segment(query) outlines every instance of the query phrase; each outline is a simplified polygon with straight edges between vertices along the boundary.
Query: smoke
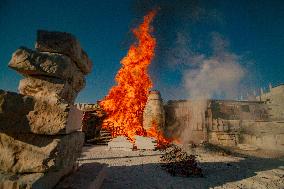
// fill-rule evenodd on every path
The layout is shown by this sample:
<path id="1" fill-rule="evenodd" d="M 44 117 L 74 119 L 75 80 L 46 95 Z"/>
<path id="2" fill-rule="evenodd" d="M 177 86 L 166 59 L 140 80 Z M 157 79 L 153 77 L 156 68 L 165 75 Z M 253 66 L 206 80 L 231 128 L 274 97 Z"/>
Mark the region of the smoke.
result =
<path id="1" fill-rule="evenodd" d="M 190 39 L 180 33 L 177 36 L 177 44 L 169 57 L 172 64 L 183 68 L 183 85 L 187 93 L 188 99 L 190 99 L 189 112 L 190 117 L 188 125 L 183 125 L 180 129 L 180 138 L 183 143 L 187 143 L 192 140 L 193 136 L 192 137 L 193 130 L 201 130 L 204 128 L 205 120 L 205 114 L 208 104 L 207 99 L 217 98 L 228 99 L 236 98 L 241 87 L 241 82 L 247 72 L 245 68 L 242 64 L 241 56 L 229 51 L 229 42 L 221 35 L 215 32 L 211 34 L 211 43 L 210 47 L 211 51 L 209 55 L 198 53 L 191 49 Z"/>
<path id="2" fill-rule="evenodd" d="M 228 50 L 228 43 L 219 33 L 213 33 L 212 36 L 212 48 L 213 54 L 210 56 L 206 56 L 203 54 L 196 55 L 188 58 L 192 62 L 188 62 L 190 68 L 185 70 L 183 75 L 184 85 L 187 90 L 190 99 L 203 99 L 214 98 L 219 97 L 228 99 L 237 98 L 239 89 L 241 81 L 245 75 L 246 71 L 244 67 L 240 64 L 240 56 L 233 53 Z"/>

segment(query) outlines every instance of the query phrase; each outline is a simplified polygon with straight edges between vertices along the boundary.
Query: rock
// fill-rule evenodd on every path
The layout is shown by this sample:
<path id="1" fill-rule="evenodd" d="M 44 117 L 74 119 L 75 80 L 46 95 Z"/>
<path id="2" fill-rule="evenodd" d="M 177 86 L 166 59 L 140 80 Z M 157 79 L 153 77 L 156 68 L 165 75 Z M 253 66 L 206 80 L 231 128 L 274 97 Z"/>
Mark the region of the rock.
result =
<path id="1" fill-rule="evenodd" d="M 108 149 L 121 150 L 128 151 L 132 151 L 133 147 L 133 145 L 129 140 L 128 141 L 126 137 L 122 136 L 118 136 L 118 137 L 112 139 L 108 144 Z"/>
<path id="2" fill-rule="evenodd" d="M 63 54 L 69 56 L 77 65 L 80 70 L 85 74 L 87 74 L 91 72 L 92 67 L 92 63 L 85 52 L 82 49 L 79 43 L 74 36 L 68 33 L 62 32 L 52 32 L 40 30 L 37 33 L 37 39 L 35 47 L 38 51 L 43 52 L 50 52 Z"/>
<path id="3" fill-rule="evenodd" d="M 20 174 L 16 174 L 0 172 L 0 188 L 3 189 L 51 189 L 57 184 L 61 177 L 62 177 L 68 174 L 73 171 L 73 166 L 70 166 L 65 168 L 58 171 L 53 171 L 46 173 L 40 173 Z"/>
<path id="4" fill-rule="evenodd" d="M 80 129 L 83 115 L 83 112 L 77 109 L 75 106 L 63 103 L 52 103 L 48 101 L 41 100 L 37 100 L 32 97 L 19 94 L 12 92 L 7 92 L 0 89 L 0 132 L 11 133 L 30 133 L 51 135 L 60 134 L 66 134 L 71 133 Z"/>
<path id="5" fill-rule="evenodd" d="M 15 70 L 24 75 L 35 76 L 33 77 L 40 76 L 44 76 L 61 79 L 67 81 L 71 85 L 76 86 L 78 90 L 82 89 L 85 84 L 84 74 L 79 70 L 74 62 L 70 58 L 66 56 L 61 54 L 51 53 L 44 53 L 33 51 L 24 47 L 20 47 L 15 53 L 13 53 L 11 61 L 9 63 L 9 67 Z"/>
<path id="6" fill-rule="evenodd" d="M 107 164 L 93 163 L 86 163 L 79 167 L 79 169 L 73 174 L 67 177 L 60 182 L 55 188 L 56 189 L 99 189 L 103 183 L 104 179 L 105 179 L 106 175 Z"/>
<path id="7" fill-rule="evenodd" d="M 139 149 L 150 150 L 154 150 L 157 146 L 157 140 L 155 138 L 147 137 L 140 136 L 136 135 L 135 137 L 134 135 L 135 140 L 135 144 L 138 150 Z"/>
<path id="8" fill-rule="evenodd" d="M 81 132 L 74 132 L 74 133 L 67 135 L 48 136 L 44 135 L 26 134 L 10 134 L 0 133 L 0 170 L 5 172 L 20 173 L 36 173 L 41 172 L 56 171 L 74 165 L 77 159 L 80 155 L 83 144 L 84 138 L 84 134 Z"/>
<path id="9" fill-rule="evenodd" d="M 27 78 L 23 79 L 20 81 L 18 89 L 21 94 L 32 96 L 42 99 L 42 98 L 47 99 L 50 101 L 63 101 L 73 104 L 79 92 L 82 88 L 82 85 L 81 87 L 75 86 L 70 85 L 67 81 L 62 80 L 53 78 L 42 78 L 44 79 L 27 77 Z"/>

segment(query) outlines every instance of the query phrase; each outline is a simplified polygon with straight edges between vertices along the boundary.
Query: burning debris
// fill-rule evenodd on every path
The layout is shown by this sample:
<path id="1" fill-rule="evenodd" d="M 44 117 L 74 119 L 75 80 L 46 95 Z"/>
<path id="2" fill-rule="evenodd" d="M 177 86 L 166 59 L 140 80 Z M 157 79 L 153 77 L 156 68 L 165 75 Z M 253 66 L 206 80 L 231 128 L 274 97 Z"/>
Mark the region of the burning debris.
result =
<path id="1" fill-rule="evenodd" d="M 173 176 L 181 176 L 185 177 L 194 176 L 203 176 L 202 171 L 202 170 L 198 165 L 195 155 L 189 155 L 179 147 L 175 145 L 173 145 L 165 150 L 165 154 L 161 156 L 161 161 L 163 162 L 162 167 Z"/>

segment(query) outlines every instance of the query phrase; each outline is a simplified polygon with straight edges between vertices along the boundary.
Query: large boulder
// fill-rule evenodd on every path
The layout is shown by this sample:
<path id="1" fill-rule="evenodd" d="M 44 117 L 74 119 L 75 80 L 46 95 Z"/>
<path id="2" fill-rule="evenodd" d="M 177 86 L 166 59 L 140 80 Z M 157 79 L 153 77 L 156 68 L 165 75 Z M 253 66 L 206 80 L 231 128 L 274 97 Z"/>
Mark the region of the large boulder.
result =
<path id="1" fill-rule="evenodd" d="M 68 104 L 58 102 L 54 103 L 48 101 L 36 99 L 30 96 L 26 96 L 12 92 L 0 90 L 0 132 L 9 133 L 30 133 L 51 135 L 60 134 L 66 134 L 71 133 L 80 129 L 83 115 L 83 112 L 77 109 L 75 106 Z"/>
<path id="2" fill-rule="evenodd" d="M 82 85 L 81 85 L 76 86 L 74 82 L 73 85 L 72 85 L 66 81 L 60 79 L 43 77 L 39 78 L 28 77 L 21 80 L 18 87 L 19 93 L 26 95 L 33 96 L 38 99 L 46 99 L 50 101 L 65 101 L 65 102 L 73 104 L 79 92 L 83 87 Z"/>
<path id="3" fill-rule="evenodd" d="M 34 173 L 41 172 L 56 171 L 74 165 L 77 159 L 80 155 L 84 140 L 84 134 L 81 132 L 74 132 L 74 133 L 67 135 L 48 136 L 44 135 L 26 134 L 10 134 L 0 133 L 0 170 L 5 172 L 16 173 Z"/>
<path id="4" fill-rule="evenodd" d="M 78 87 L 75 89 L 79 90 L 82 89 L 85 84 L 84 74 L 79 70 L 74 62 L 68 57 L 64 55 L 55 53 L 43 53 L 31 50 L 24 47 L 22 47 L 13 53 L 12 57 L 9 63 L 9 67 L 15 70 L 24 75 L 35 76 L 44 76 L 61 79 L 67 81 L 72 85 Z"/>
<path id="5" fill-rule="evenodd" d="M 77 65 L 80 70 L 85 74 L 87 74 L 91 72 L 92 67 L 92 63 L 87 54 L 84 52 L 79 43 L 73 35 L 68 33 L 62 32 L 52 32 L 40 30 L 37 33 L 37 38 L 35 47 L 38 51 L 43 52 L 50 52 L 63 54 L 69 56 Z"/>

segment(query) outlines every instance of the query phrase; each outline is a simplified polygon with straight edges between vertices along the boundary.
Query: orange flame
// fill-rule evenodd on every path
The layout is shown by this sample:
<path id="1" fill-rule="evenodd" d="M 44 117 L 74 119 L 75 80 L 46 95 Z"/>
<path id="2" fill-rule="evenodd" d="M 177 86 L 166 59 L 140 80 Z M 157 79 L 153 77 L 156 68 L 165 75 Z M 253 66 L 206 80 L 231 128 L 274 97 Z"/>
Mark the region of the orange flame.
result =
<path id="1" fill-rule="evenodd" d="M 152 126 L 151 128 L 147 130 L 147 136 L 156 138 L 157 139 L 158 147 L 166 146 L 167 145 L 171 142 L 173 141 L 170 139 L 165 138 L 162 132 L 158 126 L 157 122 L 156 121 L 152 121 Z"/>
<path id="2" fill-rule="evenodd" d="M 157 11 L 150 11 L 144 18 L 143 23 L 133 30 L 134 36 L 138 39 L 137 43 L 132 44 L 126 56 L 121 61 L 122 67 L 118 72 L 115 79 L 117 83 L 117 85 L 111 88 L 108 95 L 105 98 L 100 104 L 107 113 L 108 117 L 103 123 L 103 127 L 111 131 L 113 137 L 123 135 L 127 137 L 132 141 L 134 141 L 134 135 L 147 135 L 147 132 L 142 127 L 143 111 L 147 100 L 148 92 L 153 85 L 147 72 L 149 64 L 150 64 L 155 54 L 154 51 L 156 44 L 156 39 L 149 33 L 153 30 L 150 25 Z M 152 129 L 152 133 L 157 132 Z"/>

